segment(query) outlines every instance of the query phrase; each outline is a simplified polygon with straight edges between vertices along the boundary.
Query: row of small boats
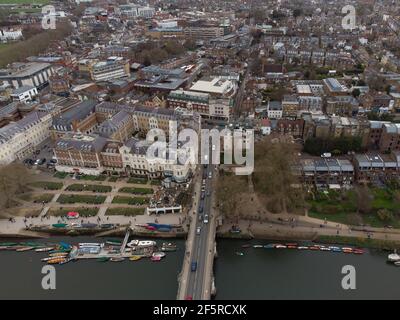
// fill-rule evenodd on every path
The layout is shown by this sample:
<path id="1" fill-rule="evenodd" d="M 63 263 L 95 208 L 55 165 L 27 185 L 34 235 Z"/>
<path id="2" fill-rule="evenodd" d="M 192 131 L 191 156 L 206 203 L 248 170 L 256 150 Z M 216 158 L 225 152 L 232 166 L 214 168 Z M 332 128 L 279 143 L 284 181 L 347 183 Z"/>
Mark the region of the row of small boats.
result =
<path id="1" fill-rule="evenodd" d="M 242 248 L 248 248 L 252 247 L 258 249 L 256 248 L 273 249 L 290 249 L 305 250 L 318 251 L 337 252 L 348 253 L 359 254 L 363 254 L 365 250 L 358 248 L 345 247 L 331 246 L 327 246 L 315 244 L 308 246 L 303 245 L 299 245 L 296 243 L 287 243 L 283 244 L 279 243 L 271 243 L 273 244 L 261 245 L 257 244 L 253 245 L 248 244 L 242 245 Z"/>
<path id="2" fill-rule="evenodd" d="M 97 261 L 102 262 L 108 262 L 106 261 L 115 262 L 121 262 L 126 260 L 126 258 L 124 257 L 108 257 L 105 256 L 97 258 Z M 163 252 L 155 252 L 150 256 L 150 260 L 156 262 L 160 261 L 167 255 Z M 145 256 L 139 255 L 134 255 L 127 258 L 127 259 L 131 261 L 137 261 L 143 258 Z"/>

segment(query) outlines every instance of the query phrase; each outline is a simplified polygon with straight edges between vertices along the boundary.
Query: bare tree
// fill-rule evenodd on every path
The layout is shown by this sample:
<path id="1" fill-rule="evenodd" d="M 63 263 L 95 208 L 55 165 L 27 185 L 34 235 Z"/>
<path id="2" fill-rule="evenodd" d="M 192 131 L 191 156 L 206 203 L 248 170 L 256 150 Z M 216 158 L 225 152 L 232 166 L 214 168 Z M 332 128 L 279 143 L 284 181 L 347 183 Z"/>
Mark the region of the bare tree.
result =
<path id="1" fill-rule="evenodd" d="M 297 154 L 295 146 L 291 143 L 284 142 L 274 143 L 270 140 L 266 140 L 255 145 L 255 169 L 253 174 L 256 191 L 263 195 L 267 198 L 267 206 L 270 211 L 275 212 L 293 212 L 300 208 L 304 208 L 305 203 L 303 190 L 299 181 L 293 170 L 296 160 Z"/>
<path id="2" fill-rule="evenodd" d="M 355 189 L 356 199 L 357 209 L 358 213 L 365 214 L 367 214 L 371 212 L 372 208 L 372 203 L 373 197 L 369 191 L 368 187 L 367 187 L 363 185 L 356 188 Z"/>

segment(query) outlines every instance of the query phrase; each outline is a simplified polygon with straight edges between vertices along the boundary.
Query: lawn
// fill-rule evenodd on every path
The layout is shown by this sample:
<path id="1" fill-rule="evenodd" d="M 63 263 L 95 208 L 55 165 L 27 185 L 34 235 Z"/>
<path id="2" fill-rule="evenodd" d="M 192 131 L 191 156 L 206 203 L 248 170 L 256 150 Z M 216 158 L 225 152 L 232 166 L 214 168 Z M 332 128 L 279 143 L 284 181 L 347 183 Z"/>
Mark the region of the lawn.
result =
<path id="1" fill-rule="evenodd" d="M 63 194 L 58 198 L 57 202 L 58 202 L 62 204 L 70 203 L 68 204 L 78 203 L 95 204 L 99 204 L 104 203 L 104 202 L 106 198 L 105 196 L 101 196 L 83 195 L 74 195 L 76 194 L 70 195 Z"/>
<path id="2" fill-rule="evenodd" d="M 93 176 L 95 175 L 82 175 L 81 177 L 80 175 L 80 180 L 93 181 L 104 181 L 108 178 L 107 177 L 106 175 Z"/>
<path id="3" fill-rule="evenodd" d="M 136 184 L 147 184 L 148 182 L 148 180 L 147 179 L 139 178 L 129 178 L 127 182 L 129 183 Z"/>
<path id="4" fill-rule="evenodd" d="M 148 194 L 153 194 L 153 189 L 149 188 L 136 188 L 124 187 L 120 189 L 119 190 L 118 192 L 124 193 L 139 194 L 143 194 L 141 195 Z"/>
<path id="5" fill-rule="evenodd" d="M 144 214 L 144 208 L 132 208 L 126 207 L 128 208 L 108 208 L 105 214 L 105 215 L 109 216 L 112 215 L 116 215 L 133 216 L 140 215 Z"/>
<path id="6" fill-rule="evenodd" d="M 52 176 L 58 178 L 63 179 L 69 175 L 69 173 L 65 172 L 57 172 Z"/>
<path id="7" fill-rule="evenodd" d="M 36 188 L 41 188 L 47 190 L 59 190 L 63 187 L 63 183 L 44 181 L 37 181 L 39 182 L 35 182 L 28 184 Z"/>
<path id="8" fill-rule="evenodd" d="M 68 186 L 66 190 L 69 191 L 90 191 L 94 192 L 103 193 L 111 192 L 112 188 L 111 186 L 95 185 L 75 184 L 71 184 L 73 185 Z"/>
<path id="9" fill-rule="evenodd" d="M 0 0 L 0 4 L 28 4 L 33 5 L 38 4 L 42 5 L 47 4 L 51 1 L 49 0 L 32 0 L 34 1 L 28 0 Z"/>
<path id="10" fill-rule="evenodd" d="M 161 185 L 161 181 L 159 180 L 151 180 L 150 184 L 153 185 Z"/>
<path id="11" fill-rule="evenodd" d="M 370 188 L 369 193 L 373 196 L 370 213 L 361 214 L 357 213 L 357 205 L 356 194 L 354 190 L 341 193 L 340 191 L 330 191 L 326 193 L 320 192 L 316 194 L 315 199 L 311 200 L 307 200 L 310 206 L 309 215 L 311 217 L 318 218 L 323 220 L 326 219 L 330 221 L 341 223 L 354 225 L 365 224 L 374 227 L 383 227 L 386 225 L 390 225 L 397 228 L 400 228 L 400 201 L 396 201 L 394 195 L 394 190 L 387 188 L 377 189 L 379 188 Z M 379 217 L 378 212 L 381 209 L 386 209 L 389 214 L 388 218 L 383 219 Z"/>
<path id="12" fill-rule="evenodd" d="M 51 201 L 54 196 L 54 194 L 47 194 L 35 195 L 28 193 L 20 195 L 17 197 L 19 198 L 26 201 L 37 203 L 47 203 Z"/>
<path id="13" fill-rule="evenodd" d="M 107 180 L 110 182 L 115 182 L 120 178 L 116 176 L 112 176 Z"/>
<path id="14" fill-rule="evenodd" d="M 149 199 L 144 197 L 129 197 L 119 196 L 115 196 L 112 201 L 112 203 L 123 204 L 136 205 L 140 205 L 147 204 L 149 201 Z"/>
<path id="15" fill-rule="evenodd" d="M 98 208 L 79 208 L 77 211 L 77 208 L 60 208 L 56 209 L 50 209 L 48 213 L 49 215 L 54 216 L 66 216 L 68 212 L 79 212 L 80 217 L 87 217 L 96 216 L 98 211 Z"/>

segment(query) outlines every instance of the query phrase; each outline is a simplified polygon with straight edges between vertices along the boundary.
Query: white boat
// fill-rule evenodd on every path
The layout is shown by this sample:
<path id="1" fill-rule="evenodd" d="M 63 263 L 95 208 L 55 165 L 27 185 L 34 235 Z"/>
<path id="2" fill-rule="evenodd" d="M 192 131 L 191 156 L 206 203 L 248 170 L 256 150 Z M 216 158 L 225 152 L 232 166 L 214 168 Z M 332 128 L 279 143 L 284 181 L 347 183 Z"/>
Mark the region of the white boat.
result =
<path id="1" fill-rule="evenodd" d="M 142 241 L 138 240 L 133 240 L 126 245 L 129 247 L 138 247 L 143 248 L 148 247 L 152 247 L 156 246 L 156 242 L 155 241 L 147 240 Z"/>
<path id="2" fill-rule="evenodd" d="M 310 248 L 306 246 L 305 246 L 300 246 L 296 249 L 301 250 L 306 250 Z"/>
<path id="3" fill-rule="evenodd" d="M 393 263 L 397 266 L 400 266 L 400 261 L 397 261 Z"/>
<path id="4" fill-rule="evenodd" d="M 331 251 L 331 248 L 325 247 L 320 247 L 320 250 L 323 251 Z"/>
<path id="5" fill-rule="evenodd" d="M 263 248 L 263 245 L 253 245 L 253 248 Z"/>
<path id="6" fill-rule="evenodd" d="M 388 261 L 393 262 L 395 262 L 400 261 L 400 255 L 399 255 L 396 253 L 391 253 L 393 254 L 389 254 L 388 257 Z"/>
<path id="7" fill-rule="evenodd" d="M 158 257 L 162 258 L 166 256 L 167 255 L 163 252 L 155 252 L 151 255 L 154 257 Z"/>
<path id="8" fill-rule="evenodd" d="M 102 243 L 79 243 L 79 246 L 80 248 L 85 247 L 102 247 L 105 245 Z"/>
<path id="9" fill-rule="evenodd" d="M 275 248 L 280 249 L 284 249 L 288 247 L 285 245 L 276 245 Z"/>
<path id="10" fill-rule="evenodd" d="M 37 252 L 47 252 L 55 249 L 53 248 L 55 247 L 46 247 L 44 248 L 40 248 L 34 250 Z"/>

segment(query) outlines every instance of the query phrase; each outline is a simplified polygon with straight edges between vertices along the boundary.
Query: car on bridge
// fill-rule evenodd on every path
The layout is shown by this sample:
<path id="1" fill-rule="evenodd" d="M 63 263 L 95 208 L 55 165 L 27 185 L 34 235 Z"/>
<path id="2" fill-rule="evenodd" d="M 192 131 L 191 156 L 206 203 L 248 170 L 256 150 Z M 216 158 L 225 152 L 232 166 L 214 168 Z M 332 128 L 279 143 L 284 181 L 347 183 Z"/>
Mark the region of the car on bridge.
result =
<path id="1" fill-rule="evenodd" d="M 191 271 L 194 272 L 197 270 L 197 262 L 192 262 L 191 265 Z"/>

